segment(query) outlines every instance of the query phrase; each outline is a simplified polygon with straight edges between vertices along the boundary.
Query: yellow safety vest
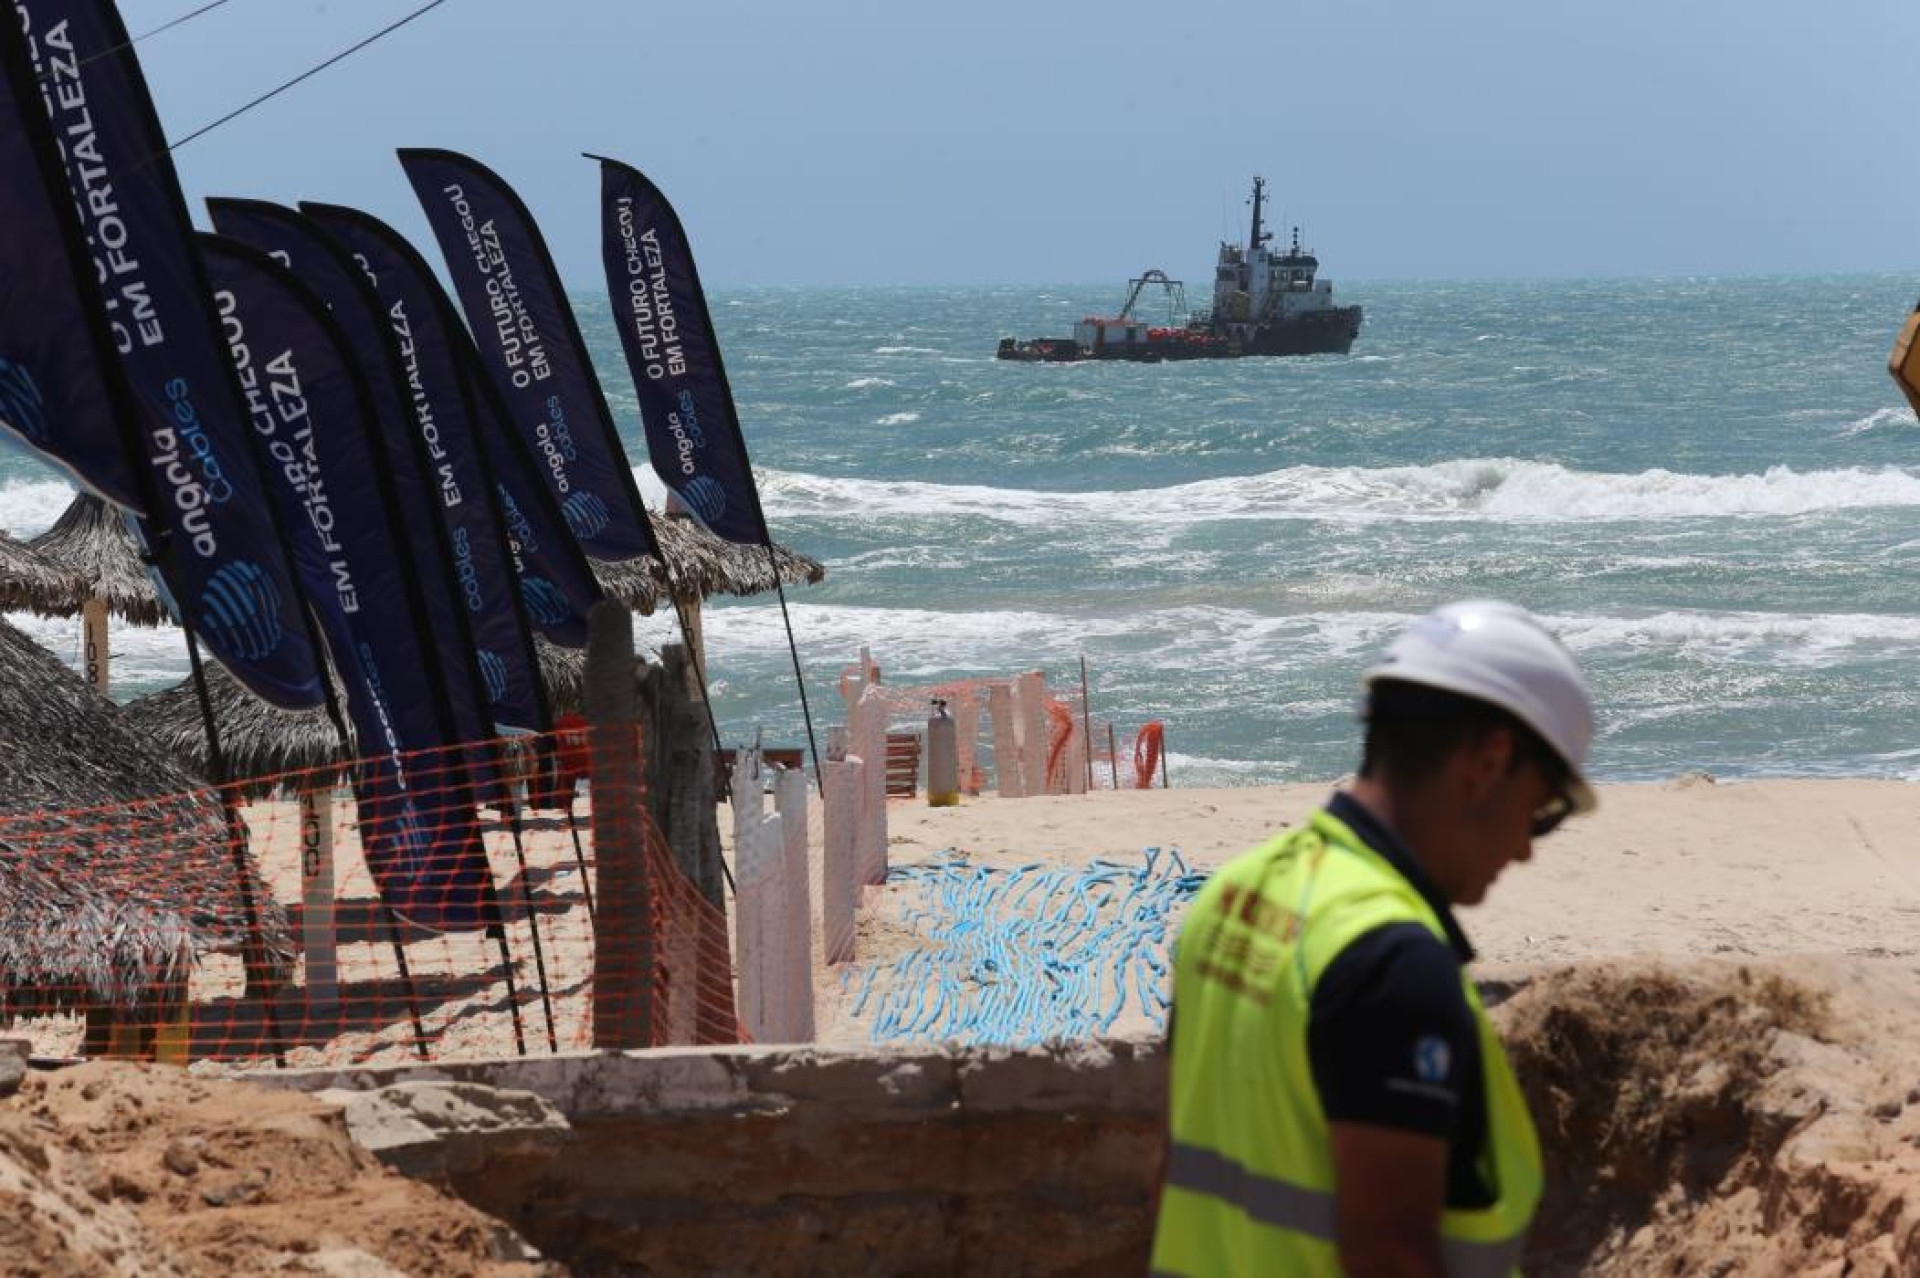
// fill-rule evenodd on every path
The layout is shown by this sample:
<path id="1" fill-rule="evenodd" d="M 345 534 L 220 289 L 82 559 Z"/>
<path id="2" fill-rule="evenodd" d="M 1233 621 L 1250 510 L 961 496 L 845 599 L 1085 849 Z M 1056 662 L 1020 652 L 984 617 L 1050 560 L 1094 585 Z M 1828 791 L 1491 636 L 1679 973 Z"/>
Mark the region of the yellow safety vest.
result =
<path id="1" fill-rule="evenodd" d="M 1323 970 L 1350 942 L 1383 925 L 1417 922 L 1445 941 L 1439 917 L 1408 881 L 1339 819 L 1320 811 L 1307 826 L 1274 839 L 1217 871 L 1191 905 L 1177 948 L 1174 977 L 1176 1026 L 1170 1068 L 1171 1147 L 1152 1251 L 1153 1274 L 1198 1278 L 1232 1275 L 1337 1275 L 1341 1272 L 1334 1230 L 1336 1186 L 1328 1125 L 1311 1072 L 1307 1034 L 1311 995 Z M 1528 1227 L 1543 1189 L 1543 1168 L 1535 1130 L 1507 1059 L 1471 981 L 1462 975 L 1463 989 L 1478 1026 L 1489 1130 L 1479 1172 L 1496 1197 L 1488 1208 L 1444 1211 L 1440 1226 L 1443 1256 L 1450 1278 L 1500 1278 L 1517 1273 Z"/>

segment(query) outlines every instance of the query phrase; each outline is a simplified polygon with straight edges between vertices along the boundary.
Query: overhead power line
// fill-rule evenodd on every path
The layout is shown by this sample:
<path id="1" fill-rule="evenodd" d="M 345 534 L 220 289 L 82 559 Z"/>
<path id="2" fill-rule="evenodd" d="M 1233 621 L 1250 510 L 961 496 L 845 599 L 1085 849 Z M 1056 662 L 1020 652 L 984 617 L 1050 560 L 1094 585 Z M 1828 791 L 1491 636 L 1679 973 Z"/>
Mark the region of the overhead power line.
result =
<path id="1" fill-rule="evenodd" d="M 447 1 L 431 0 L 425 4 L 377 32 L 180 139 L 169 143 L 166 150 L 172 152 L 218 128 L 371 45 Z"/>

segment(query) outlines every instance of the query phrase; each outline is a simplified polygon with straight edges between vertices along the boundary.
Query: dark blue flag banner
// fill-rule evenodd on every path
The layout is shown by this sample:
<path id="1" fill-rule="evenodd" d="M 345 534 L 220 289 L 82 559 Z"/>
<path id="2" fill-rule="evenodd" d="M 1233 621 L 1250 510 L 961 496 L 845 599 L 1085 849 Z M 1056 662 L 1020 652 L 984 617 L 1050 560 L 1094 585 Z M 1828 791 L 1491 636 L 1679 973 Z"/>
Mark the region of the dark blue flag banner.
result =
<path id="1" fill-rule="evenodd" d="M 93 492 L 131 510 L 140 508 L 140 491 L 119 420 L 133 415 L 116 367 L 118 355 L 98 303 L 95 269 L 68 195 L 65 173 L 47 127 L 46 109 L 16 23 L 0 21 L 0 425 L 58 464 Z"/>
<path id="2" fill-rule="evenodd" d="M 303 203 L 300 211 L 348 250 L 364 267 L 387 314 L 404 366 L 415 435 L 424 447 L 423 479 L 434 496 L 452 545 L 453 571 L 468 613 L 482 675 L 495 721 L 506 727 L 543 732 L 551 726 L 505 530 L 464 381 L 466 373 L 456 352 L 450 307 L 422 259 L 396 232 L 368 214 L 339 206 Z"/>
<path id="3" fill-rule="evenodd" d="M 416 455 L 426 456 L 416 433 L 406 377 L 388 315 L 361 266 L 339 244 L 295 210 L 260 200 L 214 199 L 207 202 L 213 223 L 220 234 L 259 250 L 293 271 L 327 306 L 367 384 L 372 414 L 368 424 L 381 450 L 379 463 L 369 473 L 388 495 L 403 536 L 393 544 L 413 548 L 404 558 L 419 584 L 436 653 L 432 664 L 441 672 L 443 694 L 452 715 L 452 732 L 439 743 L 492 738 L 495 728 L 478 668 L 462 590 L 454 577 L 451 542 L 438 512 L 439 496 L 427 488 Z"/>
<path id="4" fill-rule="evenodd" d="M 602 158 L 602 256 L 614 315 L 638 397 L 653 468 L 667 486 L 714 533 L 736 543 L 766 544 L 770 540 L 711 320 L 683 226 L 666 198 L 644 174 L 616 161 Z"/>
<path id="5" fill-rule="evenodd" d="M 133 407 L 140 451 L 135 454 L 146 542 L 157 549 L 186 622 L 235 676 L 268 702 L 287 708 L 320 706 L 325 696 L 320 660 L 247 439 L 250 428 L 215 319 L 182 194 L 128 37 L 110 0 L 16 0 L 14 5 L 61 157 L 70 194 L 91 250 L 98 287 Z"/>
<path id="6" fill-rule="evenodd" d="M 492 881 L 469 787 L 460 776 L 417 776 L 411 754 L 457 741 L 423 599 L 407 556 L 396 552 L 406 534 L 394 516 L 370 393 L 324 303 L 274 260 L 235 241 L 204 234 L 198 240 L 219 315 L 268 473 L 267 490 L 280 504 L 299 576 L 330 648 L 366 764 L 356 783 L 363 853 L 384 901 L 410 921 L 441 929 L 465 929 L 487 924 Z"/>
<path id="7" fill-rule="evenodd" d="M 527 619 L 550 641 L 564 647 L 583 648 L 587 641 L 587 615 L 604 594 L 554 498 L 538 478 L 500 400 L 454 318 L 448 316 L 456 356 L 465 367 L 463 381 L 481 442 L 480 451 L 491 471 L 501 519 Z"/>
<path id="8" fill-rule="evenodd" d="M 503 180 L 473 158 L 438 149 L 403 149 L 398 153 L 440 246 L 484 367 L 580 547 L 595 560 L 621 560 L 659 553 L 627 457 L 547 245 L 525 204 Z"/>

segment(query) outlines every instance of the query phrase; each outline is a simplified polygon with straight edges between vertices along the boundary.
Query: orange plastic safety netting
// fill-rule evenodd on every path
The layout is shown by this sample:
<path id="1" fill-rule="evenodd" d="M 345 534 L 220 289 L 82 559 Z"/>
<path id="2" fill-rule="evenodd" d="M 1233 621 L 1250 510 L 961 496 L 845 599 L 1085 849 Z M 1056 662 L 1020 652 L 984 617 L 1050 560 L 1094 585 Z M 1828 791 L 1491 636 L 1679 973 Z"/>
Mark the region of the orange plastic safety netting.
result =
<path id="1" fill-rule="evenodd" d="M 113 1055 L 258 1066 L 469 1058 L 739 1039 L 726 915 L 697 840 L 676 856 L 649 809 L 639 734 L 590 732 L 574 729 L 338 766 L 94 809 L 0 815 L 0 1024 L 45 1056 Z M 405 794 L 376 779 L 403 775 Z"/>

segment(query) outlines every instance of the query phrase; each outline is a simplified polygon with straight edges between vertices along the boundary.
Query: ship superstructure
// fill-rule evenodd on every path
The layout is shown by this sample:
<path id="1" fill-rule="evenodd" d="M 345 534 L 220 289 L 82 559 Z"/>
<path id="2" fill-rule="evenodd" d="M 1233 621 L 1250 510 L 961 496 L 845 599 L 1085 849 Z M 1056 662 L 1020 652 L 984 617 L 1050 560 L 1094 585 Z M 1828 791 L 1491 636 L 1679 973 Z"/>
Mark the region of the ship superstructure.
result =
<path id="1" fill-rule="evenodd" d="M 1215 275 L 1211 313 L 1157 328 L 1137 317 L 1136 310 L 1147 285 L 1160 284 L 1174 307 L 1184 308 L 1184 284 L 1154 269 L 1131 281 L 1127 301 L 1116 316 L 1087 316 L 1077 324 L 1072 338 L 1001 339 L 997 354 L 1004 359 L 1055 362 L 1089 359 L 1153 360 L 1332 353 L 1348 353 L 1362 322 L 1362 308 L 1334 304 L 1331 282 L 1318 277 L 1318 257 L 1301 246 L 1298 226 L 1284 252 L 1267 248 L 1274 235 L 1264 225 L 1266 182 L 1258 176 L 1253 181 L 1251 225 L 1247 244 L 1221 243 Z"/>

